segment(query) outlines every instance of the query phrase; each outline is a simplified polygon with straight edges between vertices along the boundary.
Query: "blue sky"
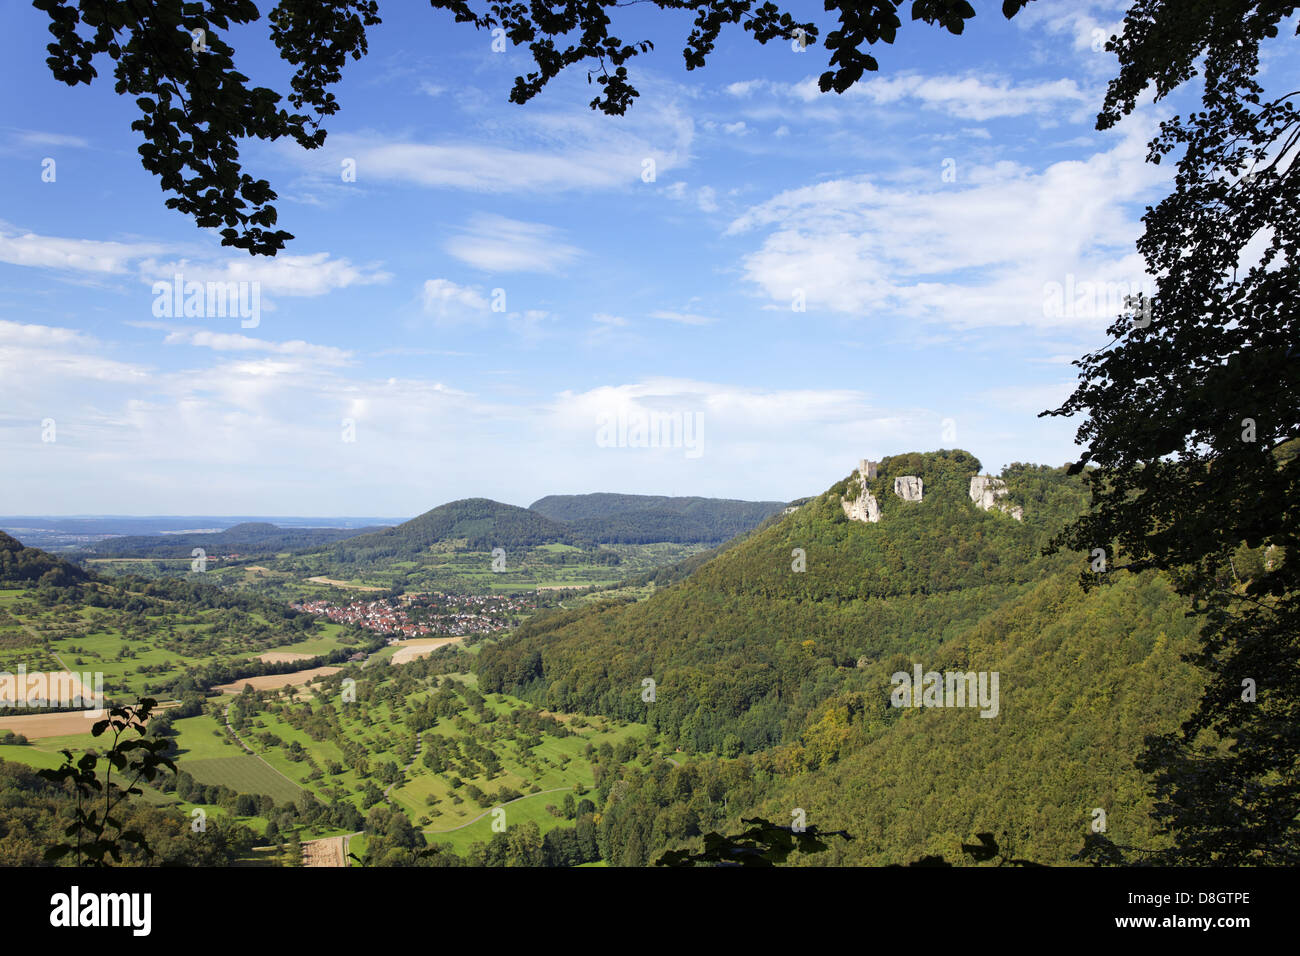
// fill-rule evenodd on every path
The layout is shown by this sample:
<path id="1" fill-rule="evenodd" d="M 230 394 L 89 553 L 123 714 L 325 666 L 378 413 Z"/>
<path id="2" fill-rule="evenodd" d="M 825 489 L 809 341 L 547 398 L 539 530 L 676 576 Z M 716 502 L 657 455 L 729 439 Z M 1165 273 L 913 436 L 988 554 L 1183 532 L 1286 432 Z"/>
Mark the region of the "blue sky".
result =
<path id="1" fill-rule="evenodd" d="M 1070 392 L 1072 359 L 1101 344 L 1113 309 L 1100 290 L 1144 283 L 1134 245 L 1143 208 L 1166 192 L 1170 170 L 1142 162 L 1163 102 L 1102 135 L 1092 128 L 1115 58 L 1093 48 L 1096 35 L 1119 29 L 1121 4 L 1040 1 L 1010 24 L 988 3 L 962 38 L 909 22 L 896 45 L 877 51 L 882 70 L 844 97 L 815 91 L 826 53 L 726 34 L 706 70 L 686 73 L 679 52 L 689 18 L 645 18 L 633 7 L 624 33 L 657 41 L 632 67 L 642 95 L 623 119 L 592 112 L 585 72 L 566 76 L 525 107 L 506 102 L 513 77 L 531 62 L 519 51 L 491 52 L 491 38 L 418 4 L 385 4 L 366 59 L 347 65 L 325 148 L 309 153 L 288 142 L 245 144 L 244 167 L 279 190 L 280 225 L 297 236 L 277 258 L 250 258 L 163 206 L 165 195 L 138 163 L 134 103 L 112 93 L 110 69 L 92 88 L 58 85 L 44 66 L 45 15 L 15 4 L 0 42 L 0 176 L 0 430 L 6 513 L 414 514 L 456 497 L 485 496 L 524 505 L 545 494 L 602 491 L 787 499 L 820 492 L 862 458 L 943 447 L 966 447 L 994 472 L 1013 460 L 1060 464 L 1074 457 L 1074 423 L 1034 417 Z M 187 280 L 257 282 L 260 318 L 157 316 L 153 284 L 181 272 Z M 697 423 L 696 448 L 609 447 L 596 424 L 655 411 Z M 285 88 L 262 21 L 229 37 L 253 80 Z M 1072 289 L 1066 309 L 1048 308 L 1053 289 Z M 43 161 L 54 160 L 54 182 L 42 181 Z"/>

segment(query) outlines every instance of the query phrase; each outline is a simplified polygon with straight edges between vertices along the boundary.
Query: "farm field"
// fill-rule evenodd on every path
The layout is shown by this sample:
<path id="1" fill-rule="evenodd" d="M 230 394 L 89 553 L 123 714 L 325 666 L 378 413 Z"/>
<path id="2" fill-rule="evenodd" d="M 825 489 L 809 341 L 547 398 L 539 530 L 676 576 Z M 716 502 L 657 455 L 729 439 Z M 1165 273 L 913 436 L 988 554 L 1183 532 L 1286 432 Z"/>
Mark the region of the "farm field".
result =
<path id="1" fill-rule="evenodd" d="M 277 605 L 255 595 L 213 597 L 221 592 L 206 588 L 203 599 L 195 601 L 188 585 L 178 582 L 168 586 L 149 585 L 137 592 L 99 583 L 87 584 L 78 602 L 46 606 L 38 590 L 0 589 L 0 670 L 16 673 L 21 666 L 29 673 L 64 671 L 103 674 L 104 693 L 109 699 L 162 698 L 177 696 L 179 686 L 203 687 L 299 661 L 307 661 L 347 649 L 356 650 L 374 637 L 358 634 L 344 625 L 288 613 Z M 211 606 L 221 600 L 230 606 Z"/>
<path id="2" fill-rule="evenodd" d="M 382 802 L 401 810 L 419 827 L 459 847 L 491 836 L 491 809 L 504 804 L 508 820 L 532 821 L 544 829 L 562 822 L 546 806 L 561 803 L 566 793 L 581 794 L 595 784 L 590 755 L 597 748 L 631 747 L 631 740 L 644 736 L 644 726 L 545 713 L 518 699 L 504 695 L 480 696 L 470 675 L 434 672 L 434 661 L 421 659 L 410 664 L 357 671 L 356 702 L 341 700 L 337 674 L 321 682 L 310 697 L 287 701 L 278 691 L 244 692 L 230 702 L 231 723 L 242 738 L 271 767 L 324 802 L 347 800 L 364 812 Z M 182 760 L 206 757 L 210 752 L 214 723 L 206 718 L 178 722 Z M 184 753 L 189 740 L 202 741 L 193 754 Z M 200 758 L 200 770 L 221 768 Z M 237 786 L 232 776 L 212 781 Z"/>
<path id="3" fill-rule="evenodd" d="M 257 691 L 288 686 L 300 686 L 312 683 L 318 678 L 338 673 L 339 667 L 318 667 L 288 673 L 263 675 L 240 679 L 226 684 L 214 685 L 213 689 L 226 694 L 239 694 L 244 687 L 250 687 Z"/>
<path id="4" fill-rule="evenodd" d="M 438 590 L 463 594 L 521 594 L 534 591 L 603 588 L 708 549 L 708 545 L 661 542 L 642 544 L 604 544 L 596 551 L 586 551 L 568 544 L 554 543 L 506 552 L 503 566 L 490 551 L 469 549 L 464 541 L 454 539 L 436 544 L 415 559 L 374 561 L 352 565 L 338 562 L 327 553 L 285 554 L 209 564 L 203 578 L 224 587 L 252 591 L 283 602 L 299 599 L 373 595 L 395 588 L 410 591 Z M 88 565 L 113 574 L 135 574 L 146 578 L 173 577 L 193 580 L 189 559 L 90 559 Z"/>
<path id="5" fill-rule="evenodd" d="M 624 596 L 590 588 L 626 571 L 617 565 L 564 564 L 589 553 L 566 544 L 538 546 L 511 569 L 527 597 L 449 597 L 447 591 L 410 591 L 381 603 L 425 622 L 449 621 L 469 630 L 392 641 L 356 623 L 298 611 L 281 602 L 281 593 L 322 596 L 331 604 L 374 601 L 368 594 L 340 592 L 330 574 L 299 587 L 274 558 L 246 568 L 218 566 L 201 575 L 163 572 L 167 562 L 151 562 L 152 576 L 84 581 L 72 589 L 0 588 L 0 667 L 102 674 L 109 704 L 150 696 L 161 701 L 150 733 L 170 740 L 177 771 L 144 785 L 136 800 L 164 812 L 236 827 L 247 835 L 232 865 L 262 866 L 339 865 L 345 840 L 352 852 L 392 862 L 394 832 L 481 861 L 489 843 L 500 850 L 502 834 L 521 826 L 529 842 L 586 820 L 585 860 L 593 853 L 590 835 L 600 769 L 657 762 L 645 727 L 607 718 L 551 713 L 515 696 L 481 693 L 470 667 L 479 651 L 537 608 Z M 63 751 L 102 751 L 111 738 L 91 736 L 94 720 L 81 712 L 32 712 L 11 708 L 0 716 L 0 758 L 38 770 L 63 765 Z M 509 582 L 489 568 L 490 556 L 452 548 L 423 561 L 392 562 L 391 573 L 418 577 L 433 566 L 486 595 L 510 593 Z"/>

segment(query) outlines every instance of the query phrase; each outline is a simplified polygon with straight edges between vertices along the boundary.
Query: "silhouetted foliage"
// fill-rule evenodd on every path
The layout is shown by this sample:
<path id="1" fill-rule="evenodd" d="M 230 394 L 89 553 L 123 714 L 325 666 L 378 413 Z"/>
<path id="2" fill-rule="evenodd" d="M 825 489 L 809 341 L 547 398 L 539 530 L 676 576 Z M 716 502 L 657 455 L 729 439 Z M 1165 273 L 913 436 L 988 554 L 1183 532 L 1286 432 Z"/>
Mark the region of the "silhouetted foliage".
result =
<path id="1" fill-rule="evenodd" d="M 1123 33 L 1107 46 L 1119 55 L 1120 74 L 1110 85 L 1098 128 L 1113 126 L 1150 86 L 1160 98 L 1197 76 L 1203 108 L 1165 121 L 1149 148 L 1151 163 L 1178 156 L 1174 191 L 1147 213 L 1139 247 L 1157 291 L 1110 325 L 1111 344 L 1077 361 L 1080 381 L 1073 395 L 1050 415 L 1085 415 L 1077 440 L 1088 449 L 1078 468 L 1091 461 L 1092 508 L 1055 539 L 1054 547 L 1108 550 L 1112 570 L 1166 570 L 1204 623 L 1201 649 L 1190 658 L 1211 676 L 1200 706 L 1179 731 L 1151 741 L 1139 766 L 1155 774 L 1160 816 L 1176 839 L 1166 862 L 1227 865 L 1300 862 L 1300 732 L 1300 561 L 1300 460 L 1293 454 L 1300 432 L 1300 238 L 1300 180 L 1293 160 L 1300 130 L 1294 91 L 1268 96 L 1258 80 L 1261 48 L 1294 13 L 1297 4 L 1276 2 L 1184 3 L 1167 0 L 1138 0 L 1127 13 Z M 1083 575 L 1087 587 L 1116 575 Z"/>
<path id="2" fill-rule="evenodd" d="M 140 830 L 126 828 L 121 817 L 113 815 L 128 796 L 144 792 L 136 785 L 142 780 L 152 782 L 163 766 L 176 773 L 175 763 L 166 755 L 172 744 L 164 738 L 122 740 L 123 734 L 134 730 L 142 739 L 147 734 L 146 724 L 156 703 L 153 699 L 143 697 L 136 705 L 110 708 L 108 717 L 93 724 L 92 735 L 98 738 L 111 728 L 111 746 L 101 755 L 89 750 L 75 760 L 71 750 L 63 749 L 64 764 L 58 768 L 38 771 L 38 776 L 55 783 L 70 782 L 75 794 L 74 819 L 64 832 L 73 841 L 58 843 L 48 848 L 45 859 L 55 861 L 71 853 L 77 866 L 108 866 L 110 856 L 114 862 L 122 863 L 124 844 L 131 844 L 150 858 L 155 854 Z M 114 769 L 128 779 L 125 787 L 113 782 Z M 106 765 L 102 781 L 98 772 L 101 756 Z"/>

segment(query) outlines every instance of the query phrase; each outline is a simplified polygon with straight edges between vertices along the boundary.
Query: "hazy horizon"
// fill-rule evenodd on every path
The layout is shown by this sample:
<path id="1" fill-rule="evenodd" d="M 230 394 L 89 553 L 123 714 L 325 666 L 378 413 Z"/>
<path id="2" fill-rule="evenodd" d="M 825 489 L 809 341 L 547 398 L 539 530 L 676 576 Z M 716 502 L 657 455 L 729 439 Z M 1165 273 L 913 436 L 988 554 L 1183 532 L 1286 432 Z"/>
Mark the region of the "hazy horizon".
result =
<path id="1" fill-rule="evenodd" d="M 643 95 L 624 118 L 593 113 L 583 77 L 566 73 L 526 107 L 506 101 L 511 81 L 532 62 L 524 50 L 491 53 L 489 34 L 432 30 L 429 10 L 393 7 L 370 35 L 370 55 L 344 69 L 325 147 L 309 153 L 287 142 L 242 144 L 244 162 L 280 192 L 278 225 L 296 236 L 277 257 L 249 257 L 165 206 L 134 149 L 133 102 L 105 84 L 7 83 L 0 168 L 15 188 L 0 211 L 0 400 L 0 449 L 12 463 L 7 507 L 22 514 L 421 512 L 440 502 L 479 496 L 510 503 L 592 489 L 761 500 L 800 498 L 842 478 L 858 459 L 938 447 L 970 449 L 990 472 L 1017 460 L 1059 464 L 1076 458 L 1073 422 L 1035 417 L 1069 395 L 1075 358 L 1105 344 L 1117 292 L 1145 281 L 1135 245 L 1144 206 L 1165 190 L 1172 169 L 1143 162 L 1157 118 L 1186 106 L 1182 92 L 1102 133 L 1092 127 L 1116 60 L 1095 42 L 1120 21 L 1122 3 L 1039 3 L 1014 18 L 976 17 L 962 38 L 931 30 L 903 30 L 874 75 L 841 96 L 816 91 L 817 55 L 736 37 L 717 48 L 706 72 L 689 75 L 673 52 L 677 28 L 651 11 L 624 11 L 658 51 L 636 65 Z M 45 75 L 46 14 L 16 7 L 0 44 L 9 78 Z M 236 283 L 243 312 L 186 315 L 187 288 Z M 662 448 L 636 442 L 637 417 L 674 416 L 680 432 Z M 275 69 L 274 51 L 256 28 L 240 44 L 254 72 Z"/>

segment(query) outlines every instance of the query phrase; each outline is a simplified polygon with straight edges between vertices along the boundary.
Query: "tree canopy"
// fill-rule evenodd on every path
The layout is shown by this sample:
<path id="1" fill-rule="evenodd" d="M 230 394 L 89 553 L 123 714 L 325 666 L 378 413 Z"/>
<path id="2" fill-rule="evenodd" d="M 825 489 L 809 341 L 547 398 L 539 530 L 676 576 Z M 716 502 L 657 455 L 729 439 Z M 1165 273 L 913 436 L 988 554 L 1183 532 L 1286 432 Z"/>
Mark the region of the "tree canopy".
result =
<path id="1" fill-rule="evenodd" d="M 366 28 L 380 24 L 378 0 L 280 0 L 267 16 L 271 39 L 283 60 L 294 68 L 287 93 L 251 83 L 237 67 L 236 51 L 219 32 L 258 21 L 262 14 L 253 0 L 154 0 L 146 5 L 132 0 L 32 0 L 51 19 L 47 61 L 54 78 L 71 86 L 91 83 L 100 75 L 95 63 L 106 56 L 113 61 L 114 91 L 133 96 L 141 114 L 130 126 L 146 140 L 138 149 L 145 169 L 157 177 L 168 207 L 192 217 L 198 227 L 220 229 L 221 243 L 257 255 L 276 255 L 294 235 L 279 228 L 274 187 L 242 170 L 239 140 L 291 138 L 306 150 L 320 148 L 328 136 L 323 122 L 341 107 L 330 87 L 339 82 L 348 59 L 358 60 L 368 52 Z M 628 75 L 627 60 L 654 49 L 650 40 L 626 41 L 611 33 L 612 15 L 631 5 L 624 0 L 569 0 L 547 4 L 430 0 L 431 6 L 481 30 L 497 31 L 517 46 L 526 45 L 538 69 L 516 79 L 508 98 L 526 104 L 566 68 L 586 66 L 601 90 L 590 107 L 621 116 L 639 94 Z M 704 66 L 724 28 L 738 26 L 762 45 L 780 38 L 809 48 L 822 33 L 815 22 L 800 22 L 768 0 L 648 0 L 662 12 L 687 11 L 695 16 L 682 52 L 688 71 Z M 836 16 L 837 26 L 823 35 L 829 63 L 819 82 L 822 90 L 842 93 L 879 64 L 867 50 L 878 42 L 894 43 L 905 0 L 826 0 L 825 9 Z M 960 34 L 976 10 L 965 0 L 911 0 L 909 17 Z M 1030 0 L 1003 0 L 1003 13 L 1010 18 Z"/>
<path id="2" fill-rule="evenodd" d="M 1058 546 L 1085 550 L 1117 548 L 1124 570 L 1166 569 L 1209 623 L 1197 661 L 1215 675 L 1199 709 L 1179 734 L 1156 743 L 1147 753 L 1187 862 L 1296 861 L 1293 832 L 1300 808 L 1300 738 L 1294 730 L 1300 709 L 1300 565 L 1293 559 L 1300 529 L 1300 401 L 1299 228 L 1300 180 L 1294 162 L 1300 139 L 1300 117 L 1292 100 L 1300 91 L 1266 94 L 1258 79 L 1262 43 L 1275 37 L 1297 4 L 1271 2 L 1187 3 L 1139 0 L 1129 10 L 1122 35 L 1109 44 L 1121 61 L 1097 125 L 1106 128 L 1134 109 L 1139 93 L 1151 86 L 1160 98 L 1199 75 L 1202 109 L 1166 120 L 1150 146 L 1149 161 L 1177 160 L 1174 191 L 1146 213 L 1139 248 L 1157 292 L 1110 325 L 1111 343 L 1080 359 L 1077 390 L 1052 416 L 1085 414 L 1076 440 L 1088 450 L 1075 469 L 1091 461 L 1092 509 L 1055 539 Z M 1198 747 L 1195 738 L 1206 727 L 1232 742 L 1226 754 Z"/>

